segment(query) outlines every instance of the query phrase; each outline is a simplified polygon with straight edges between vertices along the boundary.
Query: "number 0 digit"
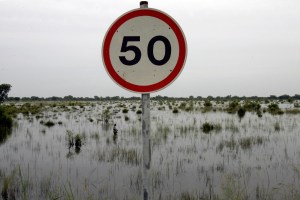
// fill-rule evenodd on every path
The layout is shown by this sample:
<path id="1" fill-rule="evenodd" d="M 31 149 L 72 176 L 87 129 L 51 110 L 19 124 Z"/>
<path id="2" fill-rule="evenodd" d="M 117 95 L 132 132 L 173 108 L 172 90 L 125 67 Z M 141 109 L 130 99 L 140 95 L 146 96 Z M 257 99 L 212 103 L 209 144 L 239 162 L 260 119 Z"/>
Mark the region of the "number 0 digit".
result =
<path id="1" fill-rule="evenodd" d="M 151 39 L 148 45 L 148 50 L 147 48 L 149 60 L 155 65 L 162 65 L 166 64 L 169 60 L 171 56 L 171 46 L 170 42 L 166 37 L 159 35 L 160 36 L 156 36 Z M 164 43 L 165 49 L 165 54 L 162 60 L 157 60 L 154 55 L 154 44 L 158 41 L 160 41 Z"/>

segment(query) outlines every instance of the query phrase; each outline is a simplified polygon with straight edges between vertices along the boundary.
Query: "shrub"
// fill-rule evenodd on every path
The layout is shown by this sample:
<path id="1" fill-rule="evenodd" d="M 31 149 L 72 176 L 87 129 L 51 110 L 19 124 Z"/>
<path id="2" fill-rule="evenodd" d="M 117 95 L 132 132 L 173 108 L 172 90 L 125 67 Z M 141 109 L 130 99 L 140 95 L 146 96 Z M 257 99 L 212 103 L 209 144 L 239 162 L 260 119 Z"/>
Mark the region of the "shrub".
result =
<path id="1" fill-rule="evenodd" d="M 279 114 L 279 115 L 284 113 L 283 112 L 279 107 L 278 104 L 273 103 L 269 105 L 268 106 L 268 111 L 272 114 L 274 115 Z"/>
<path id="2" fill-rule="evenodd" d="M 207 108 L 212 106 L 212 103 L 208 100 L 207 99 L 204 103 L 204 106 Z"/>
<path id="3" fill-rule="evenodd" d="M 239 105 L 240 104 L 236 101 L 231 101 L 233 102 L 230 102 L 228 107 L 227 110 L 228 113 L 235 113 L 236 112 Z"/>
<path id="4" fill-rule="evenodd" d="M 142 112 L 143 111 L 139 110 L 135 113 L 138 114 L 142 114 Z"/>
<path id="5" fill-rule="evenodd" d="M 129 121 L 129 117 L 127 116 L 124 117 L 125 121 Z"/>
<path id="6" fill-rule="evenodd" d="M 208 133 L 214 129 L 214 128 L 213 124 L 211 124 L 207 122 L 206 122 L 201 126 L 203 127 L 201 127 L 203 132 L 206 133 Z"/>
<path id="7" fill-rule="evenodd" d="M 185 109 L 186 105 L 186 102 L 182 102 L 179 107 L 181 109 Z"/>
<path id="8" fill-rule="evenodd" d="M 275 132 L 276 131 L 280 131 L 281 127 L 280 129 L 280 125 L 279 122 L 276 122 L 274 125 Z"/>
<path id="9" fill-rule="evenodd" d="M 262 117 L 262 113 L 259 109 L 256 113 L 258 117 Z"/>
<path id="10" fill-rule="evenodd" d="M 180 112 L 179 111 L 177 108 L 174 108 L 173 110 L 173 114 L 174 112 L 175 114 Z"/>
<path id="11" fill-rule="evenodd" d="M 240 119 L 244 117 L 246 112 L 246 110 L 242 107 L 240 108 L 239 108 L 238 112 L 237 112 Z"/>
<path id="12" fill-rule="evenodd" d="M 128 113 L 128 109 L 126 108 L 125 107 L 122 111 L 122 113 Z"/>
<path id="13" fill-rule="evenodd" d="M 75 148 L 79 148 L 80 149 L 82 145 L 82 136 L 80 134 L 76 134 L 75 137 Z"/>
<path id="14" fill-rule="evenodd" d="M 55 124 L 55 123 L 49 120 L 50 121 L 48 121 L 45 123 L 44 124 L 45 126 L 50 127 L 54 126 Z"/>
<path id="15" fill-rule="evenodd" d="M 252 101 L 246 101 L 243 107 L 244 107 L 246 111 L 258 111 L 261 107 L 261 106 L 258 102 Z"/>
<path id="16" fill-rule="evenodd" d="M 4 108 L 2 107 L 0 107 L 0 127 L 9 128 L 13 127 L 12 126 L 12 120 L 11 116 L 6 113 Z"/>
<path id="17" fill-rule="evenodd" d="M 108 122 L 111 117 L 111 115 L 109 109 L 104 109 L 102 112 L 101 117 L 103 121 L 107 124 Z"/>
<path id="18" fill-rule="evenodd" d="M 0 107 L 0 144 L 5 141 L 12 132 L 12 121 L 13 123 L 11 116 L 7 114 L 6 113 L 4 109 L 5 108 Z"/>

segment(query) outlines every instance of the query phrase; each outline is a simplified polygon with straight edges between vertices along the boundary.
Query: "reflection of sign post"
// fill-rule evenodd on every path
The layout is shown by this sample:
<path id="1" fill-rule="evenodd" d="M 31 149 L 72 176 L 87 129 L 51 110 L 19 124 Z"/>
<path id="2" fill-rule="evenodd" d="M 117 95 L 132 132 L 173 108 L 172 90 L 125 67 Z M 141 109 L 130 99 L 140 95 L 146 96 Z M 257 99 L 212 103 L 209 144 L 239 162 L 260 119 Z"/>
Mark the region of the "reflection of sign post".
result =
<path id="1" fill-rule="evenodd" d="M 186 41 L 183 33 L 178 24 L 167 14 L 155 9 L 148 9 L 148 1 L 141 1 L 140 4 L 141 9 L 132 10 L 119 17 L 111 26 L 107 32 L 103 42 L 102 51 L 103 62 L 108 73 L 115 82 L 122 87 L 133 92 L 142 93 L 142 127 L 143 149 L 143 199 L 146 200 L 150 199 L 149 194 L 149 174 L 151 159 L 150 124 L 150 92 L 154 92 L 163 89 L 172 83 L 178 76 L 183 68 L 185 62 L 187 51 Z"/>
<path id="2" fill-rule="evenodd" d="M 121 16 L 113 23 L 107 32 L 103 44 L 102 55 L 104 64 L 108 73 L 115 82 L 122 87 L 131 91 L 141 93 L 147 93 L 157 91 L 170 85 L 180 73 L 184 65 L 186 57 L 187 49 L 185 38 L 181 29 L 177 23 L 168 15 L 158 10 L 154 9 L 143 8 L 130 11 Z"/>

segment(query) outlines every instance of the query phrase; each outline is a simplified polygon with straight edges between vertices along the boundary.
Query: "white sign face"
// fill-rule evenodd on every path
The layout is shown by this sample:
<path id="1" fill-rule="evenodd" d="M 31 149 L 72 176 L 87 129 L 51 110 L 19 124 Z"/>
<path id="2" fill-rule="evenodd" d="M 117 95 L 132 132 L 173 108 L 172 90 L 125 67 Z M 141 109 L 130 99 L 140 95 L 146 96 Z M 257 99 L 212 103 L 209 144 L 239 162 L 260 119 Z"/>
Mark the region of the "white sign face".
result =
<path id="1" fill-rule="evenodd" d="M 113 36 L 110 49 L 111 60 L 114 67 L 119 76 L 120 76 L 125 80 L 130 83 L 143 86 L 155 84 L 166 78 L 173 70 L 177 62 L 179 51 L 179 45 L 175 33 L 165 22 L 153 17 L 141 16 L 129 20 L 123 24 Z M 140 50 L 141 55 L 134 50 L 136 49 L 131 50 L 130 46 L 135 47 Z M 119 58 L 124 55 L 124 60 Z M 124 52 L 120 52 L 123 46 Z"/>
<path id="2" fill-rule="evenodd" d="M 176 22 L 166 14 L 154 9 L 136 9 L 125 14 L 115 21 L 108 31 L 104 40 L 102 52 L 103 54 L 103 59 L 106 69 L 111 77 L 121 86 L 132 91 L 142 93 L 156 91 L 167 86 L 178 76 L 182 69 L 186 58 L 186 44 L 184 36 L 181 30 Z"/>

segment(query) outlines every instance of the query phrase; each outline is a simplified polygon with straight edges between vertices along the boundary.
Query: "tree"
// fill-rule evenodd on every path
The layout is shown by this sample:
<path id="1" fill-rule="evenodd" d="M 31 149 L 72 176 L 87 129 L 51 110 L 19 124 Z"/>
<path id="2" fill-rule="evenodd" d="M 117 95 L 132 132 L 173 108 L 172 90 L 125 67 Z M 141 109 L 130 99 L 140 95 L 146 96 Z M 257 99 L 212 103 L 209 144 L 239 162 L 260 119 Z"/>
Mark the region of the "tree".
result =
<path id="1" fill-rule="evenodd" d="M 65 96 L 63 99 L 67 101 L 75 100 L 73 99 L 75 98 L 71 95 L 67 95 L 69 96 Z"/>
<path id="2" fill-rule="evenodd" d="M 3 103 L 7 98 L 9 90 L 10 92 L 11 86 L 12 85 L 6 84 L 1 84 L 0 87 L 0 104 Z"/>

